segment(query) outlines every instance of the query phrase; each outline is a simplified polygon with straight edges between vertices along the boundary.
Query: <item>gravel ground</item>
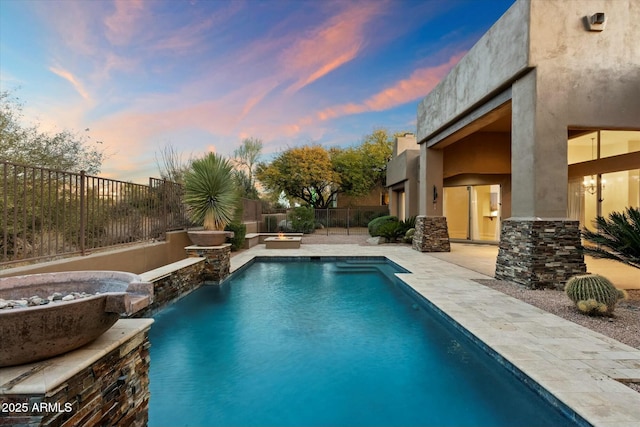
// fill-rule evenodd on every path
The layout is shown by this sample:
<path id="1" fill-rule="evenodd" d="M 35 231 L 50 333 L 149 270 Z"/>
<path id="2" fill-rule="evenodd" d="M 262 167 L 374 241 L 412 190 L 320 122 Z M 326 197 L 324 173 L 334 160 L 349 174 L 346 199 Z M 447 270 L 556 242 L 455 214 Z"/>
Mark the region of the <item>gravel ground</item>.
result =
<path id="1" fill-rule="evenodd" d="M 553 314 L 602 334 L 640 350 L 640 290 L 628 290 L 628 300 L 618 301 L 612 317 L 588 316 L 580 313 L 568 298 L 563 291 L 553 290 L 531 290 L 507 281 L 493 280 L 475 280 L 481 284 L 516 298 Z M 629 387 L 640 393 L 640 383 L 628 383 Z"/>

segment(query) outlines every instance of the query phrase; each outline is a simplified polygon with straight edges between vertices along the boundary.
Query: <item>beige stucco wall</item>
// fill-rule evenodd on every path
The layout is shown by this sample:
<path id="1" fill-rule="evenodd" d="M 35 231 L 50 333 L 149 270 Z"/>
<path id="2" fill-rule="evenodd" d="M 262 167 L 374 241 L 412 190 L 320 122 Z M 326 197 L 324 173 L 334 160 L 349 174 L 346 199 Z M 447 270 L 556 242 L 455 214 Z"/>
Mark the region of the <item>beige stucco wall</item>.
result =
<path id="1" fill-rule="evenodd" d="M 444 149 L 443 171 L 445 179 L 451 177 L 461 174 L 509 174 L 511 171 L 511 144 L 510 135 L 506 133 L 492 132 L 482 132 L 473 134 L 454 144 L 450 145 Z"/>
<path id="2" fill-rule="evenodd" d="M 417 115 L 417 141 L 422 142 L 491 94 L 504 90 L 505 83 L 513 80 L 527 69 L 529 62 L 528 54 L 529 38 L 529 0 L 522 0 L 517 2 L 491 27 L 450 72 L 418 106 Z"/>
<path id="3" fill-rule="evenodd" d="M 512 216 L 523 218 L 565 218 L 567 214 L 567 128 L 615 129 L 640 129 L 640 19 L 640 2 L 634 0 L 518 0 L 479 41 L 442 81 L 418 106 L 418 141 L 422 143 L 421 172 L 425 176 L 421 183 L 421 213 L 438 215 L 439 205 L 430 203 L 432 186 L 440 187 L 439 169 L 445 170 L 457 161 L 444 155 L 445 167 L 440 164 L 442 155 L 437 148 L 438 134 L 452 124 L 470 116 L 494 96 L 507 93 L 511 98 L 511 160 Z M 596 12 L 604 12 L 607 17 L 606 29 L 600 32 L 589 31 L 586 19 Z M 448 150 L 465 151 L 452 145 Z M 459 167 L 458 173 L 471 172 Z"/>
<path id="4" fill-rule="evenodd" d="M 95 270 L 112 270 L 129 272 L 139 274 L 182 259 L 186 258 L 185 246 L 192 245 L 185 231 L 167 232 L 166 240 L 161 242 L 124 247 L 118 249 L 96 252 L 89 255 L 73 257 L 21 267 L 17 267 L 0 271 L 0 277 L 5 277 L 28 274 L 44 273 L 66 271 Z"/>
<path id="5" fill-rule="evenodd" d="M 574 127 L 640 129 L 640 2 L 636 0 L 535 0 L 531 2 L 530 47 L 529 65 L 537 69 L 537 98 L 547 104 L 551 101 L 556 119 Z M 596 12 L 604 12 L 608 20 L 603 31 L 586 31 L 586 17 Z"/>
<path id="6" fill-rule="evenodd" d="M 418 145 L 416 145 L 416 149 L 406 150 L 400 153 L 397 157 L 393 157 L 387 164 L 386 184 L 388 188 L 407 180 L 417 180 L 418 166 L 419 164 L 418 159 L 420 154 Z"/>

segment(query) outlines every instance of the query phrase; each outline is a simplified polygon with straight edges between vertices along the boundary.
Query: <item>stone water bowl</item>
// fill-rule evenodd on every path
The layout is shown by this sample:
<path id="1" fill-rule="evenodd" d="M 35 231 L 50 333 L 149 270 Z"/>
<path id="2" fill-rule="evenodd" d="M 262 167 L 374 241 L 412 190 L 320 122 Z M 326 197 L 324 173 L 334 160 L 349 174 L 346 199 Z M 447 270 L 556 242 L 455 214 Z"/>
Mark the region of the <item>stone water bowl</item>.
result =
<path id="1" fill-rule="evenodd" d="M 18 307 L 0 309 L 0 367 L 18 365 L 42 360 L 65 353 L 80 347 L 94 340 L 107 330 L 123 315 L 129 315 L 149 305 L 153 300 L 153 284 L 141 281 L 139 276 L 131 273 L 112 271 L 79 271 L 73 272 L 48 273 L 0 278 L 0 301 L 0 305 L 21 301 Z M 42 300 L 52 298 L 53 294 L 57 300 L 46 303 L 40 301 L 41 305 L 25 306 L 23 301 L 38 295 Z M 63 302 L 62 297 L 75 292 L 90 295 Z"/>

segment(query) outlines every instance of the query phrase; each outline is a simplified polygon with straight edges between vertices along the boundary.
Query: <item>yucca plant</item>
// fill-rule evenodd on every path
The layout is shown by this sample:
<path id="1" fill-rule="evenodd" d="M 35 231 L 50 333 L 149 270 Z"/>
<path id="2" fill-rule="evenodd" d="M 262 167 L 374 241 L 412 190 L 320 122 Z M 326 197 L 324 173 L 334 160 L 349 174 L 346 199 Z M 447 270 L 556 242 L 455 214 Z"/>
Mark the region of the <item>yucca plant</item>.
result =
<path id="1" fill-rule="evenodd" d="M 232 165 L 225 159 L 212 152 L 201 158 L 193 161 L 190 169 L 186 171 L 184 178 L 185 197 L 184 202 L 189 208 L 189 213 L 192 221 L 197 224 L 202 224 L 205 230 L 223 230 L 233 219 L 239 200 L 239 195 L 232 176 Z"/>
<path id="2" fill-rule="evenodd" d="M 599 232 L 595 232 L 585 229 L 582 233 L 584 239 L 596 245 L 595 247 L 584 247 L 585 252 L 596 257 L 606 258 L 616 260 L 640 269 L 640 208 L 627 207 L 624 212 L 611 212 L 607 218 L 599 216 L 595 219 L 594 224 L 597 228 Z"/>

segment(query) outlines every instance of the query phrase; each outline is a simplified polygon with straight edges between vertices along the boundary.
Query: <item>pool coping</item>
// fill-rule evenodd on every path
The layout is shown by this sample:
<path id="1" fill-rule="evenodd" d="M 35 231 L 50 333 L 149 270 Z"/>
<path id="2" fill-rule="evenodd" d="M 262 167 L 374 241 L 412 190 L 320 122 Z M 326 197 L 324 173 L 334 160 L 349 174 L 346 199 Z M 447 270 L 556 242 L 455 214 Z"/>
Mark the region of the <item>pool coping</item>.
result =
<path id="1" fill-rule="evenodd" d="M 396 273 L 396 277 L 413 292 L 442 315 L 451 319 L 457 327 L 552 404 L 558 407 L 579 425 L 591 425 L 595 427 L 634 427 L 640 425 L 640 394 L 619 381 L 640 381 L 640 351 L 596 332 L 475 282 L 476 279 L 490 279 L 490 277 L 447 262 L 403 246 L 305 245 L 299 250 L 286 249 L 283 253 L 273 249 L 265 250 L 262 245 L 231 257 L 231 272 L 238 272 L 258 259 L 267 258 L 292 261 L 301 257 L 341 258 L 384 257 L 411 273 Z"/>

